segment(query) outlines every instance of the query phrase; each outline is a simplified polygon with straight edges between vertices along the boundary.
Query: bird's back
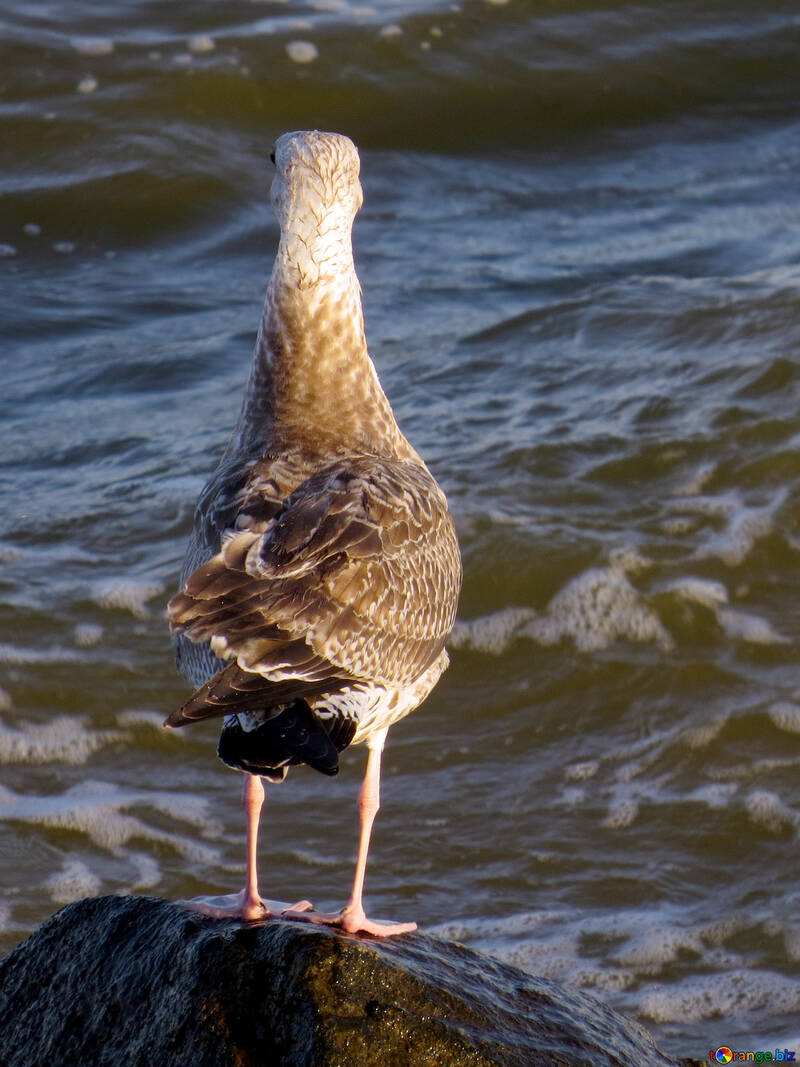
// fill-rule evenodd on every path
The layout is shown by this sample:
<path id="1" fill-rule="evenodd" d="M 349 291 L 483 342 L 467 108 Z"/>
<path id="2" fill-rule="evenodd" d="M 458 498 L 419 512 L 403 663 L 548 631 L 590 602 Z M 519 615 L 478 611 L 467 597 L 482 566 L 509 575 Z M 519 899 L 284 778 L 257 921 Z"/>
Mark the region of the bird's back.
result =
<path id="1" fill-rule="evenodd" d="M 351 261 L 350 226 L 361 200 L 356 149 L 345 137 L 314 133 L 286 135 L 278 141 L 273 200 L 281 222 L 281 242 L 267 295 L 251 377 L 237 428 L 220 466 L 202 493 L 182 576 L 182 589 L 168 605 L 181 668 L 198 691 L 167 723 L 174 726 L 216 715 L 234 715 L 245 734 L 286 713 L 300 735 L 307 726 L 305 707 L 337 748 L 404 715 L 425 697 L 447 663 L 444 645 L 453 623 L 461 578 L 460 552 L 444 494 L 398 428 L 365 346 L 359 284 Z"/>

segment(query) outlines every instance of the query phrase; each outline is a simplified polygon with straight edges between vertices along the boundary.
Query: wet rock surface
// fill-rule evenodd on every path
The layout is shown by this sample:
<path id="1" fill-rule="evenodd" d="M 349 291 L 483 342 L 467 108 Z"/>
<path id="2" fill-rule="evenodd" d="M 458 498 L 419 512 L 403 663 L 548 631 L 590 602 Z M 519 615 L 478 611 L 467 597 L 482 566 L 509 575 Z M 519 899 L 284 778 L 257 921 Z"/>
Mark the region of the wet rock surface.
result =
<path id="1" fill-rule="evenodd" d="M 164 900 L 130 896 L 87 899 L 63 908 L 0 963 L 0 1062 L 7 1067 L 116 1065 L 210 1067 L 350 1067 L 388 1065 L 455 1067 L 563 1065 L 567 1067 L 673 1065 L 679 1062 L 660 1053 L 644 1030 L 592 998 L 502 964 L 462 946 L 419 933 L 377 942 L 298 922 L 276 921 L 254 924 L 205 919 Z"/>

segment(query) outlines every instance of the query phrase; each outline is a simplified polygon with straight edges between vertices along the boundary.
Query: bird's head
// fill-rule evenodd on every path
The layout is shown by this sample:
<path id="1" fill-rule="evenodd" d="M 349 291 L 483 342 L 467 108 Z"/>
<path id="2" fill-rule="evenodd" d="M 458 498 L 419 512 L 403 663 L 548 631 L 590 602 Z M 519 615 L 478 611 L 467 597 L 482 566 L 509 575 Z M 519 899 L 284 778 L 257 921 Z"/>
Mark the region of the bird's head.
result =
<path id="1" fill-rule="evenodd" d="M 363 198 L 359 177 L 360 163 L 357 149 L 350 139 L 340 134 L 314 131 L 284 133 L 275 143 L 271 157 L 276 170 L 271 190 L 271 197 L 283 234 L 293 233 L 305 240 L 326 245 L 326 237 L 340 241 L 344 235 L 349 235 L 355 215 L 361 206 Z"/>

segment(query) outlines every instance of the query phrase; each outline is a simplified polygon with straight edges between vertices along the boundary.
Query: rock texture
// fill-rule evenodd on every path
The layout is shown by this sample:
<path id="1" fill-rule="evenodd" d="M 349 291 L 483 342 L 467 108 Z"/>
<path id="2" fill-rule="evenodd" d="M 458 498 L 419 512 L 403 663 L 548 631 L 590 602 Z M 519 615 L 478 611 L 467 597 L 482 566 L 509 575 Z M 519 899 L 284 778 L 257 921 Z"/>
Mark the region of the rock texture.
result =
<path id="1" fill-rule="evenodd" d="M 379 1067 L 490 1067 L 572 1067 L 677 1065 L 657 1050 L 646 1032 L 591 998 L 501 964 L 464 947 L 420 934 L 379 942 L 297 922 L 274 921 L 251 925 L 201 918 L 163 900 L 134 896 L 87 899 L 63 908 L 0 964 L 0 1062 L 6 1067 L 171 1067 Z"/>

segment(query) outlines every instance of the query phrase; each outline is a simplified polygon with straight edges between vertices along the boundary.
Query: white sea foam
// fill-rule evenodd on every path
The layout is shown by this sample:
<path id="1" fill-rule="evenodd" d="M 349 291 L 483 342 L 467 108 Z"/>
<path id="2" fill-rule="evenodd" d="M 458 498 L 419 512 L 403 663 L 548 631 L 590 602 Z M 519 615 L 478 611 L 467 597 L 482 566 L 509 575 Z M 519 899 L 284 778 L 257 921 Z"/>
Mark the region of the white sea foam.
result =
<path id="1" fill-rule="evenodd" d="M 768 621 L 756 615 L 732 609 L 723 609 L 718 612 L 717 617 L 720 624 L 728 636 L 748 643 L 766 645 L 789 643 L 788 639 L 777 633 Z"/>
<path id="2" fill-rule="evenodd" d="M 708 463 L 700 466 L 688 482 L 676 491 L 676 496 L 698 496 L 715 472 L 716 467 L 716 463 Z"/>
<path id="3" fill-rule="evenodd" d="M 587 570 L 570 581 L 551 601 L 545 614 L 520 627 L 519 634 L 528 636 L 543 645 L 552 645 L 564 638 L 571 638 L 580 651 L 596 651 L 604 649 L 621 639 L 639 643 L 655 642 L 664 650 L 672 649 L 674 642 L 657 615 L 644 601 L 623 571 L 611 566 Z"/>
<path id="4" fill-rule="evenodd" d="M 68 716 L 59 716 L 44 724 L 22 724 L 22 728 L 13 728 L 0 721 L 0 764 L 41 764 L 55 762 L 71 765 L 85 764 L 92 753 L 103 747 L 123 739 L 125 735 L 119 731 L 87 729 L 82 719 Z"/>
<path id="5" fill-rule="evenodd" d="M 653 566 L 653 561 L 642 554 L 636 546 L 626 545 L 621 547 L 612 549 L 609 553 L 609 566 L 613 569 L 626 574 L 636 575 Z"/>
<path id="6" fill-rule="evenodd" d="M 521 624 L 535 618 L 537 613 L 531 608 L 521 607 L 508 607 L 494 613 L 465 622 L 460 620 L 456 622 L 449 640 L 450 648 L 467 648 L 497 655 L 502 654 L 514 639 Z"/>
<path id="7" fill-rule="evenodd" d="M 775 793 L 765 790 L 754 790 L 747 797 L 745 801 L 745 808 L 752 822 L 757 826 L 771 833 L 780 833 L 797 828 L 800 817 L 798 813 L 787 807 Z"/>
<path id="8" fill-rule="evenodd" d="M 297 849 L 290 852 L 290 856 L 304 866 L 313 867 L 341 867 L 341 861 L 339 857 L 333 856 L 323 856 L 322 854 L 308 850 Z"/>
<path id="9" fill-rule="evenodd" d="M 739 566 L 749 555 L 757 541 L 771 533 L 774 527 L 774 515 L 786 498 L 786 490 L 780 492 L 770 504 L 762 508 L 742 507 L 732 517 L 726 530 L 711 539 L 704 549 L 698 552 L 698 556 L 715 556 L 731 567 Z"/>
<path id="10" fill-rule="evenodd" d="M 61 869 L 46 880 L 44 885 L 54 903 L 65 904 L 90 896 L 96 896 L 101 890 L 101 880 L 80 860 L 73 858 L 67 858 Z"/>
<path id="11" fill-rule="evenodd" d="M 631 798 L 626 798 L 615 803 L 610 807 L 606 816 L 603 820 L 602 825 L 608 828 L 615 829 L 624 828 L 630 826 L 635 820 L 638 815 L 639 809 L 639 805 L 637 801 Z"/>
<path id="12" fill-rule="evenodd" d="M 590 990 L 601 990 L 630 1016 L 634 1014 L 659 1023 L 694 1021 L 721 1017 L 732 1023 L 743 1013 L 760 1010 L 775 1016 L 793 1013 L 800 1007 L 800 987 L 793 979 L 765 969 L 730 945 L 743 939 L 757 945 L 766 935 L 790 938 L 798 931 L 771 917 L 769 904 L 762 914 L 732 914 L 723 919 L 692 920 L 684 904 L 653 908 L 619 909 L 598 913 L 566 909 L 514 915 L 504 918 L 455 921 L 434 927 L 429 932 L 469 944 L 533 974 Z M 694 959 L 692 976 L 676 978 L 675 968 L 689 957 Z M 605 942 L 604 962 L 597 961 L 597 942 Z"/>
<path id="13" fill-rule="evenodd" d="M 687 950 L 702 957 L 704 949 L 700 930 L 683 928 L 678 926 L 669 926 L 645 931 L 630 939 L 622 951 L 617 954 L 617 962 L 633 968 L 637 974 L 660 973 L 664 965 L 676 960 Z"/>
<path id="14" fill-rule="evenodd" d="M 79 54 L 90 56 L 105 56 L 113 53 L 114 49 L 114 43 L 110 38 L 90 37 L 88 38 L 76 38 L 72 40 L 73 47 Z"/>
<path id="15" fill-rule="evenodd" d="M 19 664 L 56 663 L 61 662 L 76 662 L 81 660 L 82 656 L 73 649 L 68 649 L 58 646 L 52 646 L 47 649 L 38 649 L 20 647 L 8 644 L 0 643 L 0 662 Z"/>
<path id="16" fill-rule="evenodd" d="M 785 947 L 788 958 L 794 962 L 800 962 L 800 927 L 794 926 L 786 927 L 782 932 Z"/>
<path id="17" fill-rule="evenodd" d="M 680 739 L 692 749 L 700 749 L 706 747 L 720 735 L 727 721 L 726 716 L 718 716 L 704 722 L 699 725 L 690 727 L 683 731 Z"/>
<path id="18" fill-rule="evenodd" d="M 601 763 L 597 760 L 591 760 L 569 765 L 565 770 L 564 776 L 566 781 L 581 781 L 586 780 L 595 776 L 599 769 Z"/>
<path id="19" fill-rule="evenodd" d="M 733 781 L 744 782 L 753 781 L 762 775 L 767 776 L 786 770 L 790 770 L 800 766 L 800 753 L 794 753 L 788 756 L 750 759 L 739 763 L 728 764 L 723 766 L 711 766 L 706 769 L 706 776 L 715 781 L 728 782 Z"/>
<path id="20" fill-rule="evenodd" d="M 93 647 L 101 642 L 104 632 L 103 627 L 98 624 L 90 623 L 83 623 L 75 626 L 74 635 L 75 644 L 81 647 Z"/>
<path id="21" fill-rule="evenodd" d="M 286 48 L 287 54 L 292 61 L 299 64 L 306 64 L 312 62 L 318 57 L 319 53 L 317 47 L 311 42 L 303 40 L 297 40 L 287 43 Z"/>
<path id="22" fill-rule="evenodd" d="M 800 733 L 800 705 L 790 701 L 781 701 L 772 704 L 768 710 L 768 714 L 773 723 L 780 729 L 784 730 L 791 733 Z"/>
<path id="23" fill-rule="evenodd" d="M 678 985 L 645 991 L 639 1000 L 639 1013 L 645 1017 L 659 1023 L 697 1021 L 708 1019 L 728 1019 L 735 1016 L 767 1008 L 772 1015 L 791 1015 L 800 1010 L 800 982 L 771 971 L 748 970 L 726 972 L 724 982 L 716 975 L 701 975 L 685 980 Z"/>
<path id="24" fill-rule="evenodd" d="M 729 806 L 731 800 L 740 787 L 735 783 L 712 783 L 705 786 L 699 787 L 688 795 L 687 799 L 703 803 L 713 809 L 719 809 Z"/>
<path id="25" fill-rule="evenodd" d="M 741 496 L 735 492 L 690 496 L 686 498 L 678 497 L 671 501 L 671 508 L 680 513 L 695 514 L 706 517 L 723 517 L 735 514 L 742 506 Z"/>
<path id="26" fill-rule="evenodd" d="M 660 529 L 665 533 L 674 536 L 681 536 L 690 532 L 693 528 L 695 524 L 692 519 L 684 516 L 676 517 L 666 518 L 659 523 Z"/>
<path id="27" fill-rule="evenodd" d="M 134 866 L 136 873 L 135 878 L 130 888 L 134 890 L 145 890 L 152 889 L 160 883 L 162 876 L 161 868 L 153 857 L 144 853 L 136 852 L 129 852 L 127 858 Z"/>
<path id="28" fill-rule="evenodd" d="M 62 868 L 45 880 L 44 887 L 53 901 L 59 904 L 67 904 L 91 896 L 96 896 L 104 890 L 101 878 L 84 862 L 74 857 L 67 857 L 64 862 Z M 128 852 L 125 857 L 134 869 L 134 874 L 118 892 L 151 890 L 162 881 L 162 872 L 159 865 L 153 857 L 141 852 Z"/>
<path id="29" fill-rule="evenodd" d="M 641 803 L 660 803 L 665 797 L 666 778 L 651 779 L 646 776 L 647 770 L 661 758 L 665 750 L 674 740 L 674 730 L 668 729 L 645 737 L 629 744 L 617 746 L 609 754 L 597 759 L 569 765 L 564 770 L 564 785 L 559 794 L 559 802 L 569 805 L 581 804 L 589 794 L 596 801 L 600 798 L 605 804 L 607 810 L 601 824 L 611 829 L 625 828 L 637 820 Z M 670 795 L 669 802 L 673 803 L 675 798 Z M 609 771 L 614 775 L 609 781 Z"/>
<path id="30" fill-rule="evenodd" d="M 213 38 L 207 34 L 199 34 L 190 38 L 188 42 L 189 51 L 196 54 L 204 54 L 209 53 L 215 50 L 216 44 Z"/>
<path id="31" fill-rule="evenodd" d="M 163 586 L 152 583 L 138 582 L 127 580 L 116 580 L 101 582 L 93 592 L 92 598 L 101 608 L 127 610 L 138 618 L 147 618 L 149 614 L 147 602 L 163 592 Z"/>
<path id="32" fill-rule="evenodd" d="M 626 549 L 612 555 L 612 563 L 606 567 L 591 568 L 568 582 L 551 600 L 545 612 L 540 614 L 530 607 L 515 606 L 469 621 L 456 622 L 450 641 L 452 648 L 470 648 L 500 656 L 517 638 L 528 638 L 543 646 L 553 645 L 564 639 L 571 639 L 580 651 L 598 651 L 610 647 L 617 639 L 640 643 L 654 642 L 665 650 L 671 649 L 675 643 L 658 616 L 629 581 L 627 574 L 650 564 L 634 550 Z"/>
<path id="33" fill-rule="evenodd" d="M 133 840 L 144 840 L 166 845 L 178 853 L 196 862 L 211 865 L 219 862 L 219 851 L 179 834 L 166 832 L 147 824 L 142 818 L 124 813 L 131 807 L 150 807 L 168 815 L 174 821 L 187 822 L 202 830 L 204 836 L 221 835 L 221 826 L 208 818 L 208 802 L 202 798 L 181 793 L 180 799 L 170 793 L 123 790 L 109 783 L 90 780 L 68 789 L 65 793 L 43 796 L 18 794 L 0 785 L 0 818 L 36 825 L 72 830 L 83 834 L 96 846 L 115 856 L 125 856 L 125 847 Z"/>
<path id="34" fill-rule="evenodd" d="M 730 493 L 718 496 L 696 496 L 674 501 L 673 506 L 678 510 L 693 512 L 706 515 L 724 517 L 725 528 L 710 535 L 705 542 L 696 549 L 695 558 L 701 559 L 716 557 L 730 567 L 740 566 L 751 552 L 758 541 L 772 532 L 775 526 L 775 515 L 787 498 L 787 490 L 783 488 L 776 492 L 766 505 L 757 506 L 745 504 L 739 493 Z"/>
<path id="35" fill-rule="evenodd" d="M 537 913 L 528 913 L 495 920 L 483 919 L 450 922 L 433 927 L 429 931 L 438 936 L 467 943 L 533 974 L 556 981 L 579 985 L 587 978 L 589 987 L 602 989 L 606 970 L 589 957 L 584 957 L 583 946 L 586 935 L 609 937 L 624 936 L 628 932 L 624 927 L 621 913 L 608 921 L 587 918 L 569 910 L 547 910 Z M 628 985 L 634 979 L 634 972 L 614 965 L 612 982 L 618 987 Z"/>
<path id="36" fill-rule="evenodd" d="M 153 728 L 164 734 L 163 723 L 165 716 L 163 712 L 140 710 L 126 710 L 117 713 L 117 722 L 122 726 L 147 726 Z M 185 731 L 173 730 L 167 733 L 170 739 L 177 738 L 185 739 L 187 735 Z"/>
<path id="37" fill-rule="evenodd" d="M 663 583 L 657 589 L 658 593 L 671 595 L 683 601 L 699 605 L 711 611 L 721 629 L 731 638 L 753 644 L 785 644 L 788 640 L 777 632 L 769 621 L 758 615 L 729 607 L 730 600 L 727 588 L 722 582 L 690 576 L 686 576 Z"/>
<path id="38" fill-rule="evenodd" d="M 680 599 L 702 605 L 716 612 L 719 605 L 728 603 L 729 599 L 726 587 L 719 581 L 688 576 L 669 581 L 659 586 L 659 591 L 672 594 Z"/>

